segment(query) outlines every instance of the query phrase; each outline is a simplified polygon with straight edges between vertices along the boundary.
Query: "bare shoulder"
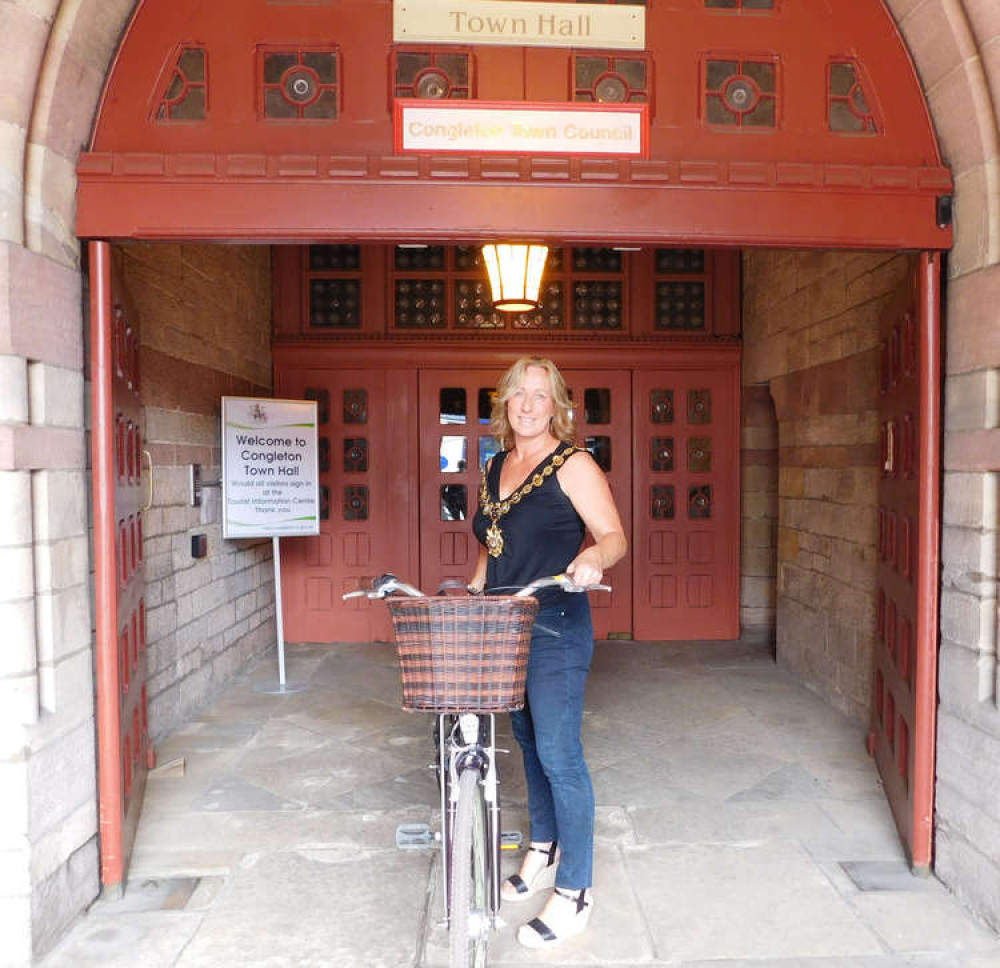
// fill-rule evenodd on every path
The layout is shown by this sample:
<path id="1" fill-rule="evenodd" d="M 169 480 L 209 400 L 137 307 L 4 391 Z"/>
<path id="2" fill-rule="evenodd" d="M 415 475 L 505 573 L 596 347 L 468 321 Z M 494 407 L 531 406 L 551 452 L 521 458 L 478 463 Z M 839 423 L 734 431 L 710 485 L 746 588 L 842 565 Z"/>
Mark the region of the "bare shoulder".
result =
<path id="1" fill-rule="evenodd" d="M 590 453 L 585 449 L 581 448 L 572 453 L 564 462 L 559 472 L 560 479 L 569 482 L 578 482 L 582 483 L 591 480 L 604 477 L 603 472 Z"/>
<path id="2" fill-rule="evenodd" d="M 609 534 L 622 532 L 621 524 L 607 477 L 590 453 L 584 450 L 575 452 L 565 462 L 558 475 L 559 484 L 580 515 L 591 534 L 599 541 Z"/>

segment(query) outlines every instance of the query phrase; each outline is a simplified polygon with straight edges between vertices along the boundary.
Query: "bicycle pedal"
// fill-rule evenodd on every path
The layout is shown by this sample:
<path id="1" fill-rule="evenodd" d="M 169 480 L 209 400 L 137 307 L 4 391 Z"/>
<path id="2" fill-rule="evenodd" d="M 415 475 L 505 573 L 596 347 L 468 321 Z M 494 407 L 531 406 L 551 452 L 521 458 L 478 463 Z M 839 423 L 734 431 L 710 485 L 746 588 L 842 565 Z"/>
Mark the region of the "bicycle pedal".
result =
<path id="1" fill-rule="evenodd" d="M 523 838 L 520 831 L 502 831 L 501 836 L 500 850 L 517 850 L 521 848 L 523 844 Z"/>
<path id="2" fill-rule="evenodd" d="M 425 849 L 435 845 L 435 836 L 428 823 L 404 823 L 397 826 L 395 834 L 396 845 L 398 849 L 407 850 L 414 850 Z"/>

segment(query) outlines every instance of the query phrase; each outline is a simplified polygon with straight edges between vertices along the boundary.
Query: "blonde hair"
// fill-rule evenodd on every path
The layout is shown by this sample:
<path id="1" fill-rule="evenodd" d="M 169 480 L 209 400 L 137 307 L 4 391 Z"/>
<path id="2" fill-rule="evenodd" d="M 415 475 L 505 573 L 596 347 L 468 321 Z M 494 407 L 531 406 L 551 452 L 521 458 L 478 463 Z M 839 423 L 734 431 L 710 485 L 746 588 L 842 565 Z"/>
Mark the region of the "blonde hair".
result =
<path id="1" fill-rule="evenodd" d="M 565 381 L 555 364 L 549 359 L 533 356 L 525 356 L 517 360 L 503 375 L 498 382 L 492 404 L 490 431 L 504 450 L 509 449 L 513 444 L 513 432 L 507 416 L 507 403 L 520 386 L 529 368 L 536 367 L 545 370 L 548 376 L 554 412 L 550 425 L 551 431 L 560 441 L 571 444 L 575 442 L 576 434 L 573 418 L 572 402 Z"/>

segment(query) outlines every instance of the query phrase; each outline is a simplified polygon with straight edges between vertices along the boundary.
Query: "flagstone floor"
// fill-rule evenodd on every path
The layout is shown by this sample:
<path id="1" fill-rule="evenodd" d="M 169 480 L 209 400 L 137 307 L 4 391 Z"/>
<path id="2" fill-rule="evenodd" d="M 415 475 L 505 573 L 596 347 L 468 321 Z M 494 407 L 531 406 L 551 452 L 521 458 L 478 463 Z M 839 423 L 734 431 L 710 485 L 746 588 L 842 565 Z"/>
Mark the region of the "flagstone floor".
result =
<path id="1" fill-rule="evenodd" d="M 748 643 L 601 643 L 587 692 L 584 738 L 598 801 L 594 916 L 588 932 L 553 951 L 527 952 L 514 941 L 514 927 L 535 914 L 542 901 L 504 909 L 508 921 L 490 948 L 490 965 L 680 966 L 706 968 L 1000 968 L 1000 939 L 973 918 L 938 880 L 910 875 L 860 725 L 843 718 L 774 665 L 769 648 Z M 288 647 L 289 683 L 305 687 L 283 695 L 264 691 L 275 682 L 274 654 L 255 663 L 196 720 L 158 744 L 158 771 L 150 777 L 125 897 L 97 902 L 41 964 L 46 968 L 218 968 L 222 966 L 389 968 L 447 966 L 437 850 L 401 851 L 394 846 L 395 826 L 406 821 L 437 823 L 429 716 L 401 712 L 395 654 L 385 644 Z M 527 831 L 523 775 L 517 753 L 502 758 L 504 827 Z M 514 748 L 504 716 L 503 745 Z M 513 870 L 520 855 L 505 858 Z"/>

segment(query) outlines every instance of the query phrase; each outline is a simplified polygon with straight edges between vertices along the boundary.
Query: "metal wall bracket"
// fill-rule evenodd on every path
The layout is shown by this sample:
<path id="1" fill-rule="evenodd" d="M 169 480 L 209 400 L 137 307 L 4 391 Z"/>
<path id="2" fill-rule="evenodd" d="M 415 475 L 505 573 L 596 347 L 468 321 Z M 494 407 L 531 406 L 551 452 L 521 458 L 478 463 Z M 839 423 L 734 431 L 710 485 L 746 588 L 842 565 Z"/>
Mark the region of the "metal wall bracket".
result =
<path id="1" fill-rule="evenodd" d="M 189 464 L 189 503 L 191 507 L 202 507 L 202 491 L 206 488 L 221 487 L 221 480 L 209 481 L 202 480 L 202 465 L 198 464 Z"/>

